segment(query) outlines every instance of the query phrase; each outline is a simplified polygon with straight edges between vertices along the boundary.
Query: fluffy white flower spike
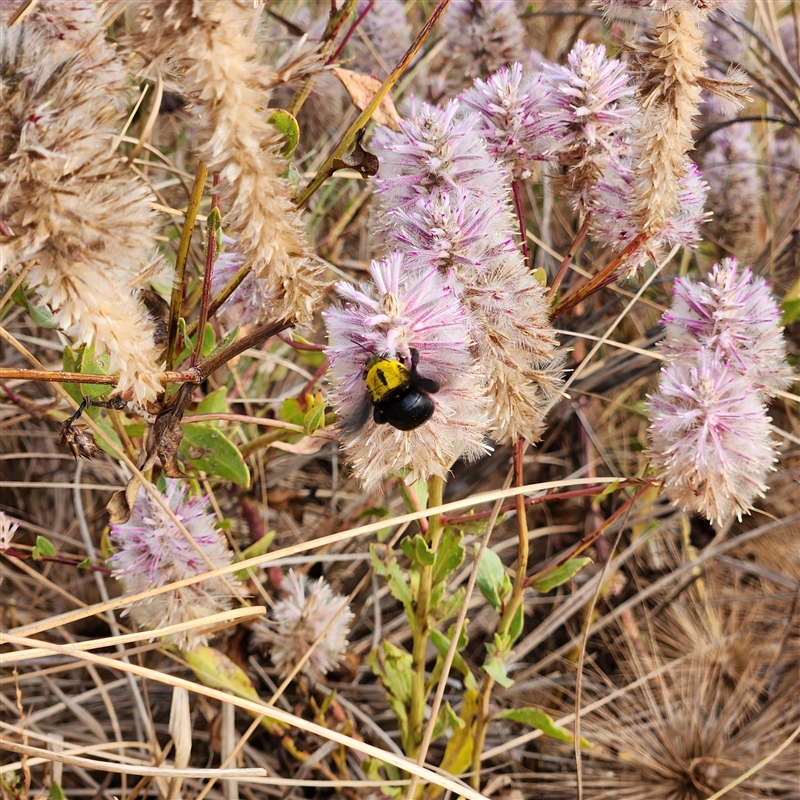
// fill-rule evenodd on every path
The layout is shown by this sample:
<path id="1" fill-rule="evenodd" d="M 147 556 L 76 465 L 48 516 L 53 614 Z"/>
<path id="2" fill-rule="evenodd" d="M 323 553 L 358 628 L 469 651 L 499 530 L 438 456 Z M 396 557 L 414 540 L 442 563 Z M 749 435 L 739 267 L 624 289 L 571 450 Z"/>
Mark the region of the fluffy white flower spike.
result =
<path id="1" fill-rule="evenodd" d="M 346 651 L 348 628 L 354 614 L 347 607 L 347 599 L 333 592 L 322 577 L 315 582 L 309 582 L 305 575 L 297 575 L 291 569 L 280 587 L 287 595 L 273 606 L 274 631 L 264 625 L 255 628 L 254 641 L 268 649 L 271 660 L 283 677 L 289 673 L 319 637 L 325 634 L 300 670 L 314 680 L 318 680 L 339 665 Z"/>
<path id="2" fill-rule="evenodd" d="M 354 471 L 367 489 L 374 489 L 389 472 L 407 468 L 409 483 L 435 475 L 445 476 L 453 462 L 460 457 L 476 458 L 489 451 L 484 439 L 487 426 L 485 378 L 471 356 L 467 320 L 456 292 L 447 284 L 435 266 L 419 271 L 403 272 L 403 256 L 396 252 L 386 261 L 373 262 L 371 272 L 374 282 L 356 288 L 342 282 L 336 286 L 347 303 L 326 313 L 329 342 L 327 353 L 331 362 L 332 402 L 341 422 L 342 441 Z M 371 398 L 365 379 L 369 361 L 376 356 L 399 362 L 414 376 L 438 384 L 438 390 L 427 392 L 435 405 L 429 420 L 411 430 L 401 430 L 388 423 L 378 424 L 374 417 Z"/>
<path id="3" fill-rule="evenodd" d="M 214 526 L 215 517 L 207 512 L 205 498 L 187 496 L 186 486 L 178 480 L 168 480 L 164 500 L 192 537 L 194 544 L 179 529 L 158 502 L 142 487 L 136 501 L 129 521 L 120 525 L 112 525 L 110 539 L 115 551 L 109 562 L 115 577 L 122 583 L 125 594 L 131 595 L 210 571 L 210 567 L 198 550 L 202 551 L 215 567 L 227 566 L 233 557 L 224 537 Z M 144 602 L 132 606 L 126 611 L 140 626 L 157 631 L 159 627 L 202 618 L 230 608 L 232 597 L 230 589 L 237 582 L 229 575 L 225 581 L 216 578 L 155 596 Z M 207 642 L 201 627 L 173 635 L 170 640 L 184 650 Z"/>

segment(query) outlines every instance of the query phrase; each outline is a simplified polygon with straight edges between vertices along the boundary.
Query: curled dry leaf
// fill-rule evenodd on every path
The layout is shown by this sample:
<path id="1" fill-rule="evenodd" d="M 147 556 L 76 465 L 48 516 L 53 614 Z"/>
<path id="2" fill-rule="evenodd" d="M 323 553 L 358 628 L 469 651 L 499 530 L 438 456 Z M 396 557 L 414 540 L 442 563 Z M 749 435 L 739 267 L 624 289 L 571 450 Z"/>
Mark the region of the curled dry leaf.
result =
<path id="1" fill-rule="evenodd" d="M 382 85 L 382 81 L 375 77 L 340 68 L 333 68 L 332 70 L 342 83 L 350 96 L 353 103 L 360 111 L 364 110 Z M 396 132 L 400 131 L 400 117 L 391 98 L 387 95 L 383 99 L 373 114 L 373 118 L 376 123 L 387 127 Z"/>

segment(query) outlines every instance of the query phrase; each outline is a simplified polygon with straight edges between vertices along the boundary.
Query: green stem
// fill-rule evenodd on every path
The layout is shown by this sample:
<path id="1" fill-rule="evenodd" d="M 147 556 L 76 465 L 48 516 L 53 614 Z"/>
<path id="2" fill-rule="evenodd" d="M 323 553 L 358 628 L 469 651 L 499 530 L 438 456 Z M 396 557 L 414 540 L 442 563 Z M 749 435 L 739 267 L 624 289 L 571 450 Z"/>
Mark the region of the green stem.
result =
<path id="1" fill-rule="evenodd" d="M 170 315 L 166 353 L 167 363 L 166 367 L 167 371 L 171 371 L 174 365 L 178 332 L 178 320 L 182 314 L 182 302 L 184 287 L 186 266 L 195 222 L 201 201 L 207 175 L 207 167 L 200 161 L 197 171 L 188 204 L 176 259 L 176 275 L 173 287 L 170 305 Z"/>
<path id="2" fill-rule="evenodd" d="M 416 758 L 422 741 L 425 721 L 425 712 L 429 691 L 425 678 L 426 653 L 430 634 L 430 607 L 432 590 L 433 566 L 422 566 L 420 568 L 418 588 L 414 602 L 411 699 L 408 717 L 408 734 L 405 749 L 406 755 L 410 758 Z M 431 551 L 435 554 L 440 543 L 442 531 L 440 515 L 434 515 L 429 520 L 427 533 L 425 539 Z M 428 480 L 428 508 L 443 505 L 443 479 L 436 476 Z"/>
<path id="3" fill-rule="evenodd" d="M 529 542 L 525 499 L 522 494 L 518 494 L 515 499 L 518 535 L 518 550 L 517 567 L 511 593 L 503 609 L 498 626 L 498 634 L 503 635 L 507 634 L 518 610 L 523 601 L 526 584 L 526 575 L 529 557 Z M 472 786 L 477 790 L 480 786 L 480 774 L 481 756 L 490 719 L 489 714 L 489 706 L 494 680 L 486 673 L 480 692 L 476 716 L 472 763 Z M 524 486 L 523 459 L 526 443 L 520 439 L 514 446 L 515 487 Z"/>

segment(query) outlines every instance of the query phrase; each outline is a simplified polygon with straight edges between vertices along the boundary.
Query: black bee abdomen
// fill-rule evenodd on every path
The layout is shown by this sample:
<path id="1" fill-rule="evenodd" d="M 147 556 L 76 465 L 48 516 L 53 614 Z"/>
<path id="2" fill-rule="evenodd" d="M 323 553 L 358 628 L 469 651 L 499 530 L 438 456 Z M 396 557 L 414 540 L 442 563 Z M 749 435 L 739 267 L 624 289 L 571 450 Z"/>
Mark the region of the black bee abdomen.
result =
<path id="1" fill-rule="evenodd" d="M 374 419 L 377 425 L 386 423 L 401 431 L 410 431 L 420 426 L 429 420 L 435 409 L 435 402 L 428 394 L 410 385 L 407 391 L 398 393 L 383 401 L 374 405 Z"/>

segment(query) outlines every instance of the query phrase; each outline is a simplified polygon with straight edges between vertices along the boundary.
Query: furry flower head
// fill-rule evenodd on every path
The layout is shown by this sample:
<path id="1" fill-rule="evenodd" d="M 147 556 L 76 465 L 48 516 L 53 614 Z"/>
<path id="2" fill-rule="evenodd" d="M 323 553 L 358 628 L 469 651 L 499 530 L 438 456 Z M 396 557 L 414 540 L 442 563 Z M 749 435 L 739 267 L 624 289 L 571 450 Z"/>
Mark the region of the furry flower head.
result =
<path id="1" fill-rule="evenodd" d="M 347 607 L 347 599 L 334 593 L 322 577 L 315 581 L 308 581 L 304 574 L 297 575 L 291 569 L 280 586 L 286 594 L 273 608 L 274 631 L 261 624 L 254 631 L 256 643 L 266 646 L 273 663 L 284 677 L 306 653 L 315 641 L 323 636 L 300 671 L 317 681 L 339 665 L 346 651 L 348 628 L 354 614 Z"/>
<path id="2" fill-rule="evenodd" d="M 191 536 L 192 542 L 178 528 L 159 503 L 142 487 L 136 500 L 130 519 L 124 524 L 112 525 L 110 539 L 115 551 L 109 562 L 115 576 L 122 584 L 125 594 L 136 594 L 209 571 L 209 562 L 218 568 L 230 564 L 232 557 L 224 536 L 214 528 L 214 516 L 206 512 L 205 498 L 187 496 L 186 486 L 178 480 L 168 480 L 164 500 Z M 126 611 L 140 626 L 157 631 L 159 627 L 202 618 L 230 608 L 232 596 L 230 588 L 236 581 L 229 576 L 225 581 L 217 578 L 158 595 L 132 606 Z M 171 640 L 184 650 L 207 642 L 201 627 L 173 635 Z"/>
<path id="3" fill-rule="evenodd" d="M 733 513 L 740 517 L 751 510 L 754 499 L 766 492 L 765 480 L 775 461 L 775 447 L 770 435 L 770 421 L 759 395 L 749 381 L 729 363 L 721 361 L 715 352 L 700 348 L 691 359 L 671 363 L 663 369 L 658 393 L 650 399 L 651 425 L 651 454 L 655 471 L 663 478 L 665 491 L 673 503 L 685 510 L 695 511 L 720 524 Z"/>
<path id="4" fill-rule="evenodd" d="M 705 282 L 677 278 L 674 289 L 675 299 L 671 310 L 664 314 L 663 320 L 666 326 L 666 336 L 661 345 L 662 352 L 673 359 L 695 352 L 703 347 L 714 350 L 720 358 L 730 361 L 731 367 L 743 374 L 760 390 L 769 395 L 789 385 L 792 379 L 792 372 L 786 361 L 786 347 L 780 323 L 780 312 L 765 280 L 747 269 L 740 272 L 735 258 L 728 258 L 715 265 Z"/>
<path id="5" fill-rule="evenodd" d="M 370 270 L 375 284 L 362 284 L 358 289 L 342 282 L 336 286 L 347 303 L 326 313 L 329 342 L 327 353 L 331 363 L 332 402 L 341 421 L 342 441 L 356 475 L 368 489 L 374 488 L 388 472 L 408 468 L 408 481 L 422 480 L 434 474 L 444 476 L 458 457 L 476 458 L 489 451 L 484 439 L 486 420 L 485 378 L 469 353 L 470 340 L 466 318 L 458 297 L 434 266 L 427 270 L 403 272 L 403 256 L 396 252 L 386 261 L 374 261 Z M 399 361 L 422 378 L 439 384 L 438 392 L 430 393 L 435 406 L 430 420 L 407 432 L 374 420 L 364 372 L 373 355 Z"/>

